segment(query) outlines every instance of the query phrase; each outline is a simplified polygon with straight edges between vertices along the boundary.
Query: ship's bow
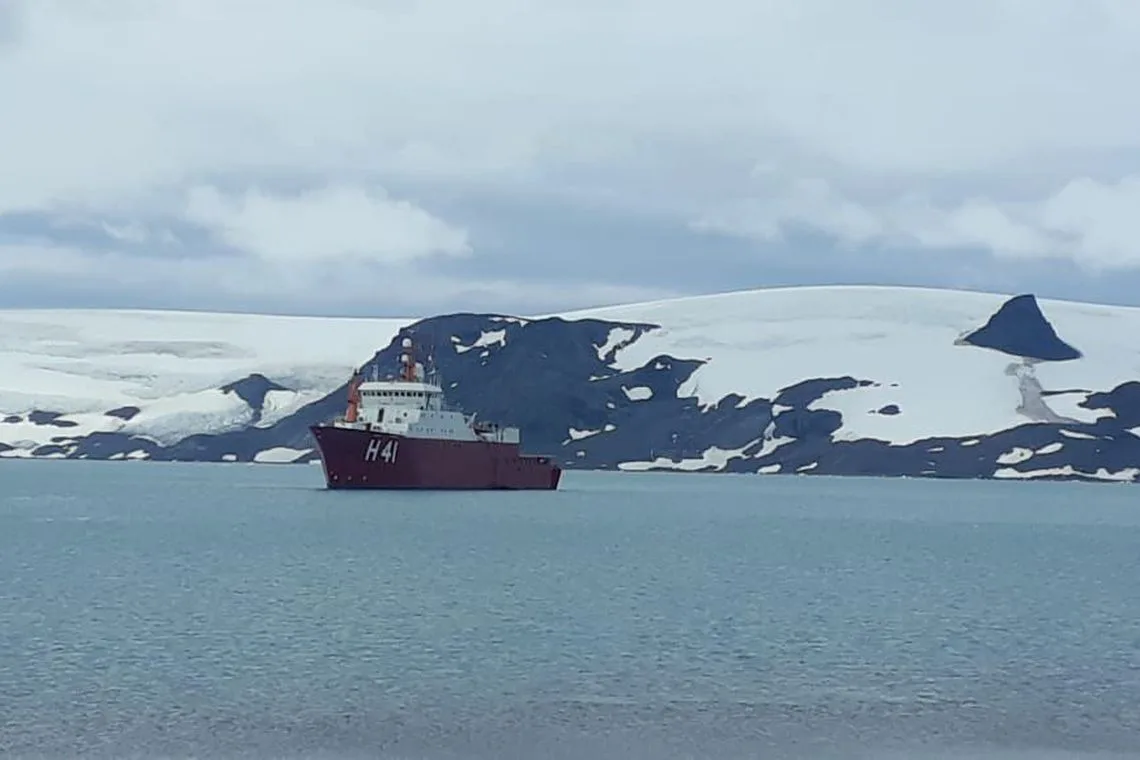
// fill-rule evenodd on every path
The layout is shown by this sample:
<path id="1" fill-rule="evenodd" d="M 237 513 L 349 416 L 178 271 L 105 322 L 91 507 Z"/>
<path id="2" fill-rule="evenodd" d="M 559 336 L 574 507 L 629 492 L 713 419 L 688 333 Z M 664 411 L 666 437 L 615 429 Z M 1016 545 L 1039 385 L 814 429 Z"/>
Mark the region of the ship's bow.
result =
<path id="1" fill-rule="evenodd" d="M 325 432 L 329 427 L 321 425 L 314 425 L 309 428 L 315 442 L 319 456 L 327 488 L 335 488 L 336 486 L 330 474 L 329 459 L 327 447 L 327 440 Z"/>

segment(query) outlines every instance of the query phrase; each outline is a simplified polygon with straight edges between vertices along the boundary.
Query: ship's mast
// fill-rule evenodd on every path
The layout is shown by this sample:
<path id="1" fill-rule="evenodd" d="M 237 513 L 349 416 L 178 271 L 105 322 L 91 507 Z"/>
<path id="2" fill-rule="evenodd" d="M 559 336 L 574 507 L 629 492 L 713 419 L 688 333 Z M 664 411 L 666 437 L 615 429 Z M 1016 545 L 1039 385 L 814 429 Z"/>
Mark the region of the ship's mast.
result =
<path id="1" fill-rule="evenodd" d="M 351 423 L 357 422 L 361 397 L 359 387 L 362 381 L 362 369 L 357 369 L 354 373 L 350 381 L 348 392 L 348 402 L 345 414 L 345 421 Z"/>

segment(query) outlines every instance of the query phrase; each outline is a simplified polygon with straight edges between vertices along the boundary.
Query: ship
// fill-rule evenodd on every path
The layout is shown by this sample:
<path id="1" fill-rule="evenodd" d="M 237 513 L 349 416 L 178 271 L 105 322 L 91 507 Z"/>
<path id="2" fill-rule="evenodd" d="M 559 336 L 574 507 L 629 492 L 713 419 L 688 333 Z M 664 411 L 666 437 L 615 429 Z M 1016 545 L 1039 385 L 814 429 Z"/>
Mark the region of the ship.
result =
<path id="1" fill-rule="evenodd" d="M 437 371 L 428 375 L 415 355 L 415 345 L 410 337 L 402 338 L 398 375 L 380 379 L 374 367 L 372 379 L 366 380 L 363 369 L 355 370 L 349 383 L 345 413 L 330 422 L 309 427 L 318 449 L 328 489 L 527 490 L 557 490 L 563 470 L 550 457 L 522 454 L 519 428 L 500 425 L 451 407 L 446 397 Z"/>

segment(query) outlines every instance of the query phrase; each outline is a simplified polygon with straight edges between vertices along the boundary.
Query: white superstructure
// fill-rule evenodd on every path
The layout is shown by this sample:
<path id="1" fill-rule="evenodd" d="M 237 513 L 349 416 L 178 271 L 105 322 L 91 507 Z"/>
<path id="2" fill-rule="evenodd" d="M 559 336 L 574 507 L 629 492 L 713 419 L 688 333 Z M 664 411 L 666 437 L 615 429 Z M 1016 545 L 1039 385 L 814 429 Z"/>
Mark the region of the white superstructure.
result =
<path id="1" fill-rule="evenodd" d="M 334 426 L 368 430 L 413 438 L 425 438 L 464 441 L 481 441 L 519 444 L 519 429 L 476 421 L 475 417 L 447 407 L 444 392 L 436 377 L 428 379 L 423 365 L 414 359 L 411 338 L 403 338 L 402 345 L 404 352 L 400 357 L 401 375 L 396 379 L 362 381 L 359 374 L 354 377 L 349 389 L 349 401 L 345 416 L 334 421 Z"/>

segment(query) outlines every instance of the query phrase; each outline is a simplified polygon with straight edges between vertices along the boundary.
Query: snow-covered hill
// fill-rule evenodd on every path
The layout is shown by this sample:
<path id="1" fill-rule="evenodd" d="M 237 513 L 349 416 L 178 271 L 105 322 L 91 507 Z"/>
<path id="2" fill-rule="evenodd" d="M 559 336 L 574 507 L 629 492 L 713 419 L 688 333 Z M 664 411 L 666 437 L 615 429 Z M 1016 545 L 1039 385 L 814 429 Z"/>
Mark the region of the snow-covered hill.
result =
<path id="1" fill-rule="evenodd" d="M 160 312 L 0 311 L 0 456 L 306 461 L 314 456 L 307 427 L 343 408 L 343 383 L 353 368 L 370 361 L 390 366 L 401 329 L 410 329 L 433 353 L 454 400 L 464 409 L 522 426 L 527 449 L 557 456 L 572 467 L 988 477 L 1040 477 L 1135 480 L 1140 466 L 1140 309 L 1080 304 L 994 294 L 885 287 L 815 287 L 748 291 L 522 319 L 461 313 L 422 320 L 357 320 Z"/>
<path id="2" fill-rule="evenodd" d="M 989 434 L 1025 423 L 1031 419 L 1019 411 L 1019 381 L 1008 374 L 1033 375 L 1048 389 L 1110 389 L 1140 376 L 1140 309 L 1040 300 L 1038 306 L 1059 337 L 1083 353 L 1081 360 L 1036 362 L 1032 370 L 1023 369 L 1016 355 L 956 343 L 960 337 L 984 325 L 1011 297 L 984 293 L 886 287 L 805 287 L 743 292 L 609 308 L 568 315 L 654 323 L 662 326 L 618 354 L 617 367 L 633 368 L 656 354 L 708 360 L 680 391 L 708 406 L 735 392 L 747 399 L 772 397 L 780 390 L 807 379 L 848 376 L 875 381 L 873 385 L 830 392 L 810 407 L 839 411 L 844 420 L 835 437 L 841 440 L 871 438 L 907 444 L 931 436 L 964 436 Z M 1108 412 L 1078 407 L 1084 392 L 1049 397 L 1048 406 L 1061 415 L 1091 423 Z M 1049 346 L 1030 335 L 1023 353 Z M 1033 321 L 1018 319 L 1010 331 L 1031 329 Z M 891 404 L 901 409 L 898 414 L 874 413 Z"/>
<path id="3" fill-rule="evenodd" d="M 172 444 L 192 433 L 227 431 L 251 426 L 269 426 L 337 389 L 351 370 L 411 320 L 314 318 L 168 311 L 72 310 L 0 310 L 0 447 L 10 446 L 9 456 L 25 456 L 65 435 L 70 438 L 101 432 L 143 436 L 162 444 Z"/>

